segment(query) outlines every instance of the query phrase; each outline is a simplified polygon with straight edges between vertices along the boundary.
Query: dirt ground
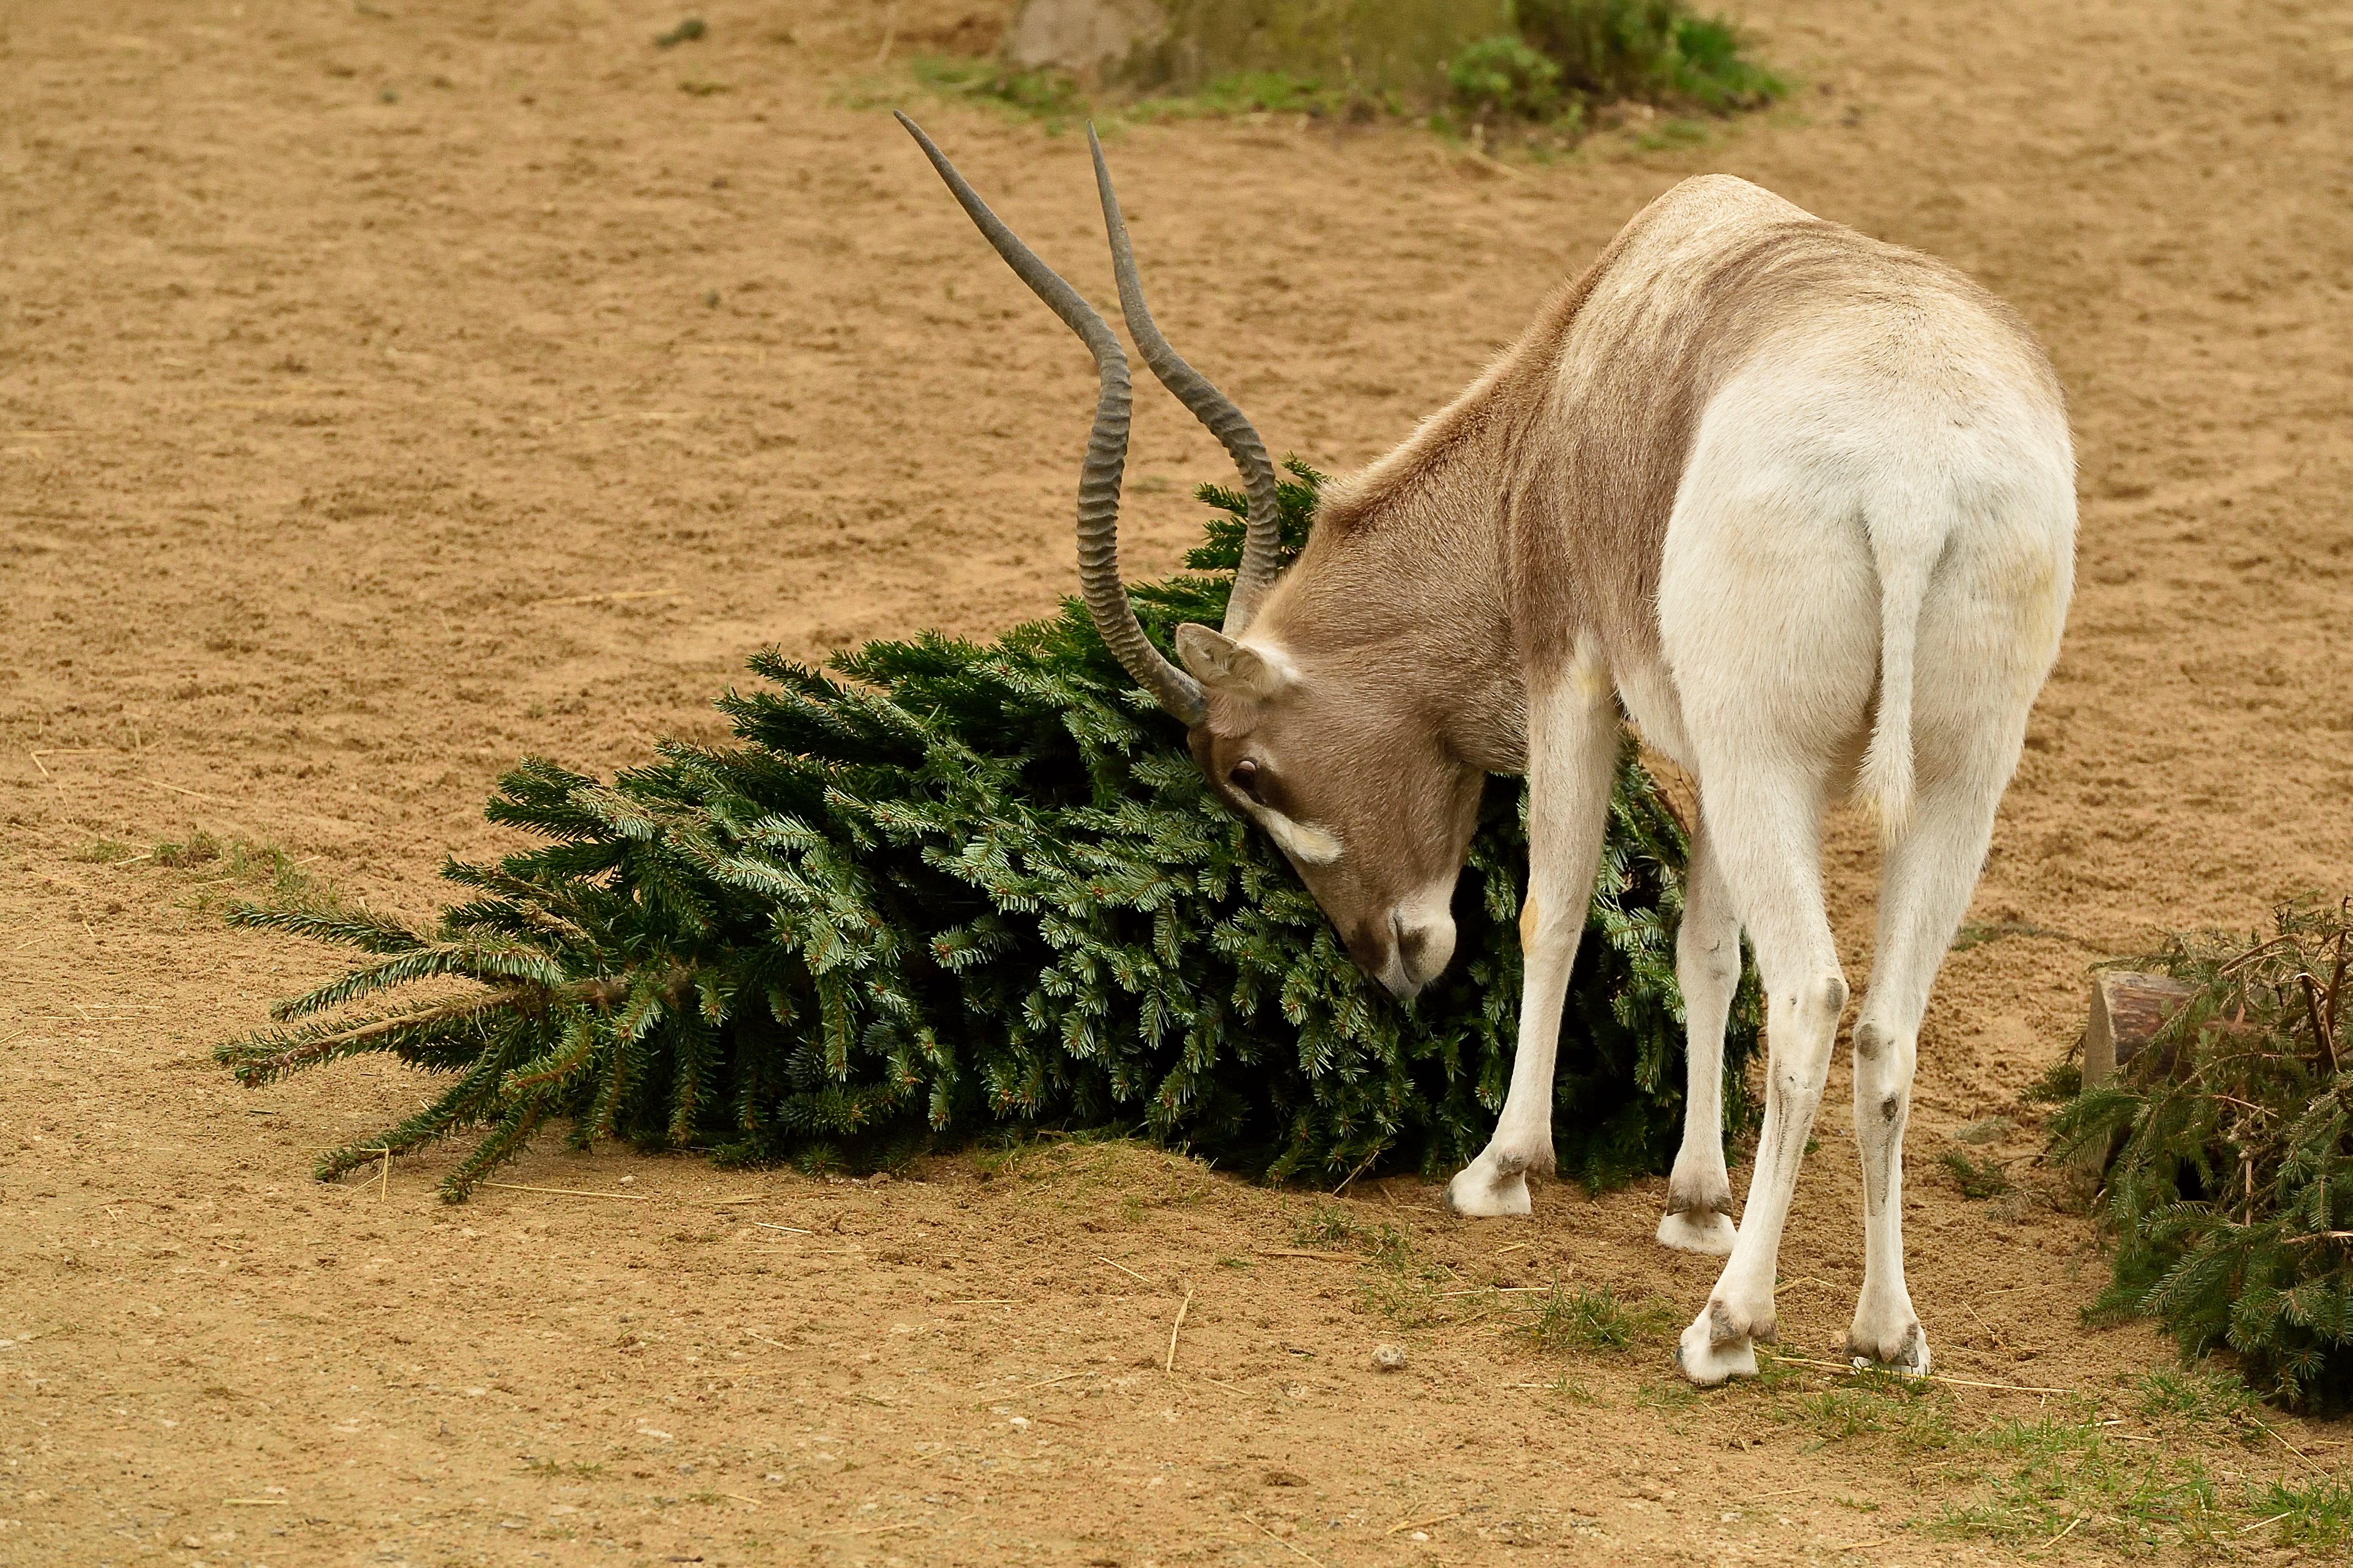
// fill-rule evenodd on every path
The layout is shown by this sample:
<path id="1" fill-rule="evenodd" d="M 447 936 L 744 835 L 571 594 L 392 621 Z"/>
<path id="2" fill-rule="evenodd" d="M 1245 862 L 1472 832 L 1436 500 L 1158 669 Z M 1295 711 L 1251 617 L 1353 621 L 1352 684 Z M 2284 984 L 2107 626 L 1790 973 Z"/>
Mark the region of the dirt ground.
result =
<path id="1" fill-rule="evenodd" d="M 1679 1391 L 1655 1326 L 1624 1352 L 1543 1350 L 1516 1326 L 1553 1277 L 1693 1310 L 1715 1268 L 1651 1244 L 1660 1183 L 1595 1200 L 1547 1184 L 1528 1225 L 1458 1223 L 1419 1181 L 1360 1184 L 1331 1208 L 1119 1143 L 941 1157 L 887 1184 L 718 1173 L 693 1160 L 538 1151 L 467 1206 L 438 1202 L 438 1157 L 338 1187 L 309 1181 L 311 1154 L 419 1101 L 421 1086 L 375 1062 L 248 1094 L 206 1054 L 337 960 L 217 922 L 236 866 L 104 858 L 204 832 L 285 850 L 354 898 L 427 911 L 441 856 L 499 848 L 479 809 L 498 771 L 526 751 L 609 770 L 666 735 L 717 733 L 708 701 L 763 642 L 798 655 L 927 625 L 981 634 L 1047 610 L 1071 581 L 1068 510 L 1092 384 L 1083 354 L 984 249 L 877 101 L 906 100 L 1036 246 L 1100 300 L 1111 294 L 1080 142 L 913 89 L 903 57 L 987 33 L 956 5 L 707 5 L 707 38 L 659 50 L 674 0 L 16 2 L 0 14 L 0 1560 L 14 1563 L 1439 1563 L 2094 1558 L 2132 1534 L 2107 1516 L 2042 1532 L 1967 1524 L 2008 1472 L 1839 1421 L 1810 1368 L 1702 1399 Z M 2160 1552 L 2288 1562 L 2246 1489 L 2346 1468 L 2353 1432 L 2281 1417 L 2217 1440 L 2152 1424 L 2133 1389 L 2170 1351 L 2146 1325 L 2083 1326 L 2103 1269 L 2087 1221 L 2060 1199 L 2019 1092 L 2076 1037 L 2089 964 L 2169 927 L 2258 923 L 2280 896 L 2353 885 L 2346 494 L 2353 486 L 2353 9 L 2297 3 L 1746 0 L 1740 14 L 1803 87 L 1788 105 L 1675 152 L 1606 137 L 1572 162 L 1503 173 L 1409 130 L 1220 121 L 1124 132 L 1112 147 L 1162 323 L 1283 448 L 1339 471 L 1370 459 L 1453 393 L 1641 204 L 1688 173 L 1737 172 L 1823 215 L 1947 257 L 2017 304 L 2049 344 L 2071 394 L 2082 454 L 2081 587 L 1972 915 L 1986 939 L 1952 954 L 1926 1027 L 1908 1216 L 1914 1291 L 1950 1383 L 1928 1395 L 1959 1431 L 2066 1410 L 2112 1424 L 2109 1453 L 2202 1454 L 2230 1523 Z M 1842 1078 L 1833 1082 L 1784 1251 L 1783 1349 L 1819 1359 L 1838 1347 L 1860 1277 L 1859 1191 Z M 1128 570 L 1164 571 L 1198 528 L 1189 485 L 1224 473 L 1214 446 L 1157 395 L 1139 398 Z M 1968 1202 L 1936 1158 L 1956 1130 L 2000 1115 L 2014 1194 Z M 1873 854 L 1847 823 L 1831 869 L 1850 977 L 1865 975 Z M 1362 1263 L 1342 1231 L 1393 1233 Z"/>

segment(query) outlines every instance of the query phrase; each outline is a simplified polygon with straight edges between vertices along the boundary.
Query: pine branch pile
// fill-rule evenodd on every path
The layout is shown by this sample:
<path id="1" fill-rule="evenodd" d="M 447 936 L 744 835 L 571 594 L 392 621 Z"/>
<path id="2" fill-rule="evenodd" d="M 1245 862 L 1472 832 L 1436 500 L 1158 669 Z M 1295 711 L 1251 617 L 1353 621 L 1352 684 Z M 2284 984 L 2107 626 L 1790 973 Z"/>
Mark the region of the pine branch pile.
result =
<path id="1" fill-rule="evenodd" d="M 1462 959 L 1408 1010 L 1363 978 L 1280 855 L 1208 792 L 1173 721 L 1119 668 L 1077 601 L 988 645 L 929 635 L 838 654 L 822 672 L 765 652 L 749 662 L 764 685 L 722 698 L 734 745 L 662 744 L 657 762 L 603 782 L 533 759 L 505 774 L 487 815 L 540 840 L 494 865 L 450 862 L 442 874 L 466 891 L 429 931 L 316 902 L 238 906 L 233 921 L 359 949 L 367 958 L 346 976 L 275 1008 L 280 1026 L 218 1050 L 248 1087 L 361 1053 L 382 1052 L 448 1080 L 429 1106 L 321 1160 L 322 1179 L 469 1131 L 480 1138 L 442 1185 L 452 1202 L 553 1125 L 579 1148 L 613 1136 L 650 1147 L 702 1149 L 723 1163 L 888 1167 L 934 1142 L 1018 1125 L 1121 1125 L 1264 1175 L 1334 1181 L 1376 1166 L 1447 1169 L 1481 1148 L 1507 1079 L 1521 972 L 1516 927 L 1525 843 L 1520 784 L 1495 780 L 1455 903 Z M 1621 769 L 1599 889 L 1566 1015 L 1555 1135 L 1563 1173 L 1598 1185 L 1665 1167 L 1680 1126 L 1683 1055 L 1672 954 L 1686 842 L 1655 787 L 1630 754 Z M 1217 515 L 1184 575 L 1132 591 L 1143 625 L 1164 647 L 1180 621 L 1220 622 L 1247 512 L 1240 493 L 1202 487 Z M 1727 1052 L 1731 1117 L 1747 1119 L 1742 1069 L 1757 1038 L 1754 991 L 1745 987 Z M 1282 493 L 1287 560 L 1303 541 L 1319 475 L 1295 462 Z M 421 999 L 386 1008 L 381 994 L 420 986 Z"/>
<path id="2" fill-rule="evenodd" d="M 2259 1391 L 2289 1405 L 2337 1410 L 2353 1404 L 2353 1041 L 2348 1041 L 2348 958 L 2353 958 L 2353 900 L 2332 909 L 2300 903 L 2277 910 L 2272 936 L 2210 932 L 2175 938 L 2164 952 L 2131 963 L 2193 984 L 2195 992 L 2116 1079 L 2079 1094 L 2053 1117 L 2053 1152 L 2063 1155 L 2124 1140 L 2101 1200 L 2115 1242 L 2112 1281 L 2094 1310 L 2158 1318 L 2187 1357 L 2227 1348 Z"/>

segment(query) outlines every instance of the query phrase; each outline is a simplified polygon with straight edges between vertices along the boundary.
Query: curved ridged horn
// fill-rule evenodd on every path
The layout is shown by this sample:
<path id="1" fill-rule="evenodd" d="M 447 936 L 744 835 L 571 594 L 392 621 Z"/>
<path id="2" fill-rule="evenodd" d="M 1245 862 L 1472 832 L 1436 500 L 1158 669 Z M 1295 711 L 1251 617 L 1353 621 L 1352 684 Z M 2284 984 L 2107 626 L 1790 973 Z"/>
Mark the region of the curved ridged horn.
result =
<path id="1" fill-rule="evenodd" d="M 1276 473 L 1259 434 L 1235 404 L 1176 353 L 1154 322 L 1143 292 L 1127 231 L 1099 141 L 1091 123 L 1089 137 L 1103 211 L 1111 245 L 1123 312 L 1128 330 L 1154 374 L 1220 442 L 1238 467 L 1250 500 L 1242 554 L 1223 626 L 1225 636 L 1237 638 L 1245 631 L 1279 573 L 1281 530 Z"/>
<path id="2" fill-rule="evenodd" d="M 1105 322 L 1068 283 L 1047 267 L 987 205 L 921 128 L 902 111 L 895 116 L 911 133 L 968 216 L 1019 279 L 1087 343 L 1098 371 L 1101 392 L 1081 476 L 1076 527 L 1082 594 L 1099 633 L 1118 661 L 1166 710 L 1190 729 L 1205 721 L 1206 704 L 1200 684 L 1162 655 L 1145 635 L 1124 589 L 1118 565 L 1116 528 L 1129 426 L 1131 390 L 1126 357 Z"/>

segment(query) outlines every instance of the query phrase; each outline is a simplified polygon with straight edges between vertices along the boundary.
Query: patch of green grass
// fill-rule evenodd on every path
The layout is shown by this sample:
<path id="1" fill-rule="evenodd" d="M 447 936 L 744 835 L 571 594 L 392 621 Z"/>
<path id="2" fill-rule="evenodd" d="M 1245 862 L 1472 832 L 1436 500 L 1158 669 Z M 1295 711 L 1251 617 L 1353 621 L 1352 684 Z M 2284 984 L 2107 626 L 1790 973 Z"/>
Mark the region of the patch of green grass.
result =
<path id="1" fill-rule="evenodd" d="M 242 885 L 267 885 L 271 898 L 282 900 L 308 896 L 319 891 L 312 879 L 280 847 L 266 842 L 258 844 L 240 838 L 229 842 L 223 871 Z"/>
<path id="2" fill-rule="evenodd" d="M 1963 1197 L 1972 1200 L 1984 1200 L 2005 1194 L 2013 1190 L 2012 1184 L 1999 1161 L 1989 1159 L 1981 1164 L 1974 1162 L 1957 1149 L 1947 1149 L 1940 1155 L 1940 1161 L 1952 1173 Z"/>
<path id="3" fill-rule="evenodd" d="M 1611 1287 L 1565 1289 L 1556 1281 L 1526 1331 L 1541 1349 L 1582 1352 L 1623 1352 L 1640 1342 L 1660 1339 L 1674 1321 L 1673 1308 L 1657 1299 L 1630 1303 L 1620 1298 Z"/>
<path id="4" fill-rule="evenodd" d="M 533 1459 L 525 1462 L 526 1474 L 551 1478 L 574 1477 L 592 1479 L 605 1474 L 606 1466 L 600 1463 L 569 1462 L 548 1459 Z"/>
<path id="5" fill-rule="evenodd" d="M 2028 921 L 2017 920 L 2004 920 L 1996 921 L 1966 921 L 1957 931 L 1948 951 L 1964 952 L 1982 944 L 2011 936 L 2059 936 L 2063 934 Z"/>
<path id="6" fill-rule="evenodd" d="M 1375 1230 L 1356 1229 L 1357 1238 L 1366 1247 L 1368 1270 L 1361 1276 L 1361 1289 L 1366 1305 L 1403 1327 L 1422 1327 L 1449 1315 L 1439 1289 L 1451 1279 L 1445 1268 L 1414 1257 L 1410 1235 L 1386 1222 Z"/>
<path id="7" fill-rule="evenodd" d="M 1018 1131 L 976 1139 L 971 1148 L 971 1158 L 984 1181 L 993 1181 L 1034 1174 L 1028 1167 L 1032 1159 L 1045 1148 L 1045 1143 Z"/>
<path id="8" fill-rule="evenodd" d="M 1917 1454 L 1945 1451 L 1956 1443 L 1955 1402 L 1948 1393 L 1932 1383 L 1876 1371 L 1861 1373 L 1827 1390 L 1797 1399 L 1791 1421 L 1810 1428 L 1820 1443 L 1845 1442 L 1867 1436 L 1884 1438 L 1898 1453 Z"/>
<path id="9" fill-rule="evenodd" d="M 2274 1539 L 2278 1544 L 2320 1547 L 2353 1547 L 2353 1485 L 2342 1479 L 2329 1479 L 2295 1483 L 2274 1482 L 2253 1494 L 2250 1504 L 2266 1522 L 2277 1525 Z"/>
<path id="10" fill-rule="evenodd" d="M 1368 1245 L 1375 1265 L 1393 1271 L 1401 1271 L 1413 1267 L 1412 1244 L 1410 1235 L 1392 1224 L 1385 1222 L 1370 1232 L 1359 1231 L 1359 1235 Z"/>
<path id="11" fill-rule="evenodd" d="M 1710 140 L 1710 132 L 1704 125 L 1694 121 L 1680 118 L 1668 120 L 1637 133 L 1634 139 L 1635 147 L 1644 152 L 1681 151 L 1705 144 Z"/>
<path id="12" fill-rule="evenodd" d="M 133 852 L 130 845 L 101 837 L 93 839 L 73 851 L 70 858 L 78 863 L 111 864 L 132 858 Z"/>
<path id="13" fill-rule="evenodd" d="M 241 895 L 262 891 L 273 903 L 333 906 L 338 899 L 332 886 L 305 870 L 301 863 L 278 845 L 236 837 L 225 841 L 202 829 L 195 829 L 184 839 L 156 842 L 144 858 L 165 868 L 204 872 L 185 906 L 199 913 L 210 912 L 232 887 Z"/>
<path id="14" fill-rule="evenodd" d="M 221 843 L 208 832 L 195 829 L 185 840 L 157 842 L 150 854 L 155 864 L 168 868 L 182 868 L 209 864 L 219 859 L 222 853 Z"/>
<path id="15" fill-rule="evenodd" d="M 1237 73 L 1217 79 L 1192 94 L 1145 99 L 1119 111 L 1116 118 L 1140 123 L 1189 119 L 1227 117 L 1253 113 L 1293 113 L 1318 117 L 1369 118 L 1383 106 L 1346 89 L 1331 87 L 1322 81 L 1281 71 Z"/>
<path id="16" fill-rule="evenodd" d="M 2098 1544 L 2128 1551 L 2151 1550 L 2164 1544 L 2200 1545 L 2229 1537 L 2232 1529 L 2218 1510 L 2215 1485 L 2201 1460 L 2158 1445 L 2119 1443 L 2087 1417 L 2046 1415 L 2031 1421 L 2006 1421 L 1966 1436 L 1967 1449 L 1982 1458 L 1981 1477 L 1989 1490 L 1973 1503 L 1947 1505 L 1933 1522 L 1941 1532 L 2021 1545 L 2047 1543 L 2063 1532 L 2089 1546 Z"/>
<path id="17" fill-rule="evenodd" d="M 1586 1385 L 1574 1382 L 1565 1371 L 1545 1385 L 1545 1392 L 1566 1399 L 1575 1404 L 1590 1406 L 1599 1406 L 1605 1402 Z"/>
<path id="18" fill-rule="evenodd" d="M 1682 1375 L 1671 1375 L 1644 1381 L 1637 1386 L 1636 1403 L 1641 1406 L 1672 1413 L 1688 1411 L 1700 1403 L 1704 1393 Z"/>
<path id="19" fill-rule="evenodd" d="M 2137 1412 L 2144 1419 L 2173 1421 L 2194 1426 L 2221 1422 L 2235 1425 L 2256 1410 L 2260 1403 L 2236 1374 L 2196 1369 L 2160 1369 L 2145 1374 L 2137 1381 Z"/>
<path id="20" fill-rule="evenodd" d="M 909 63 L 917 83 L 936 93 L 1000 109 L 1022 117 L 1046 120 L 1052 130 L 1063 121 L 1084 114 L 1090 106 L 1072 77 L 1053 68 L 1018 72 L 993 59 L 921 56 Z"/>
<path id="21" fill-rule="evenodd" d="M 1758 1371 L 1755 1376 L 1736 1380 L 1727 1386 L 1743 1394 L 1762 1398 L 1778 1407 L 1780 1397 L 1792 1392 L 1810 1385 L 1810 1379 L 1819 1375 L 1818 1370 L 1785 1362 L 1777 1355 L 1770 1345 L 1757 1347 Z"/>
<path id="22" fill-rule="evenodd" d="M 1938 1504 L 1909 1522 L 1943 1534 L 2039 1550 L 2063 1537 L 2083 1548 L 2137 1555 L 2176 1547 L 2202 1552 L 2223 1542 L 2248 1542 L 2253 1528 L 2276 1525 L 2279 1544 L 2336 1545 L 2353 1537 L 2353 1489 L 2338 1480 L 2248 1483 L 2244 1501 L 2224 1501 L 2209 1463 L 2219 1451 L 2234 1469 L 2242 1463 L 2233 1438 L 2255 1438 L 2253 1397 L 2232 1378 L 2208 1370 L 2158 1371 L 2127 1382 L 2139 1416 L 2157 1424 L 2162 1436 L 2112 1431 L 2090 1398 L 2055 1398 L 2035 1420 L 1967 1420 L 1978 1407 L 1945 1384 L 1874 1371 L 1841 1377 L 1829 1388 L 1770 1397 L 1767 1412 L 1783 1430 L 1812 1438 L 1806 1450 L 1834 1443 L 1880 1447 L 1907 1461 L 1906 1476 Z M 1672 1384 L 1645 1389 L 1645 1404 L 1678 1408 Z M 1760 1353 L 1761 1371 L 1774 1359 Z"/>
<path id="23" fill-rule="evenodd" d="M 1120 124 L 1143 124 L 1265 113 L 1369 119 L 1383 111 L 1403 112 L 1402 100 L 1366 98 L 1360 90 L 1282 71 L 1244 71 L 1218 78 L 1191 93 L 1156 96 L 1124 104 L 1099 104 L 1090 100 L 1071 76 L 1054 69 L 1015 71 L 996 60 L 926 56 L 909 62 L 917 84 L 938 95 L 987 105 L 1019 118 L 1039 121 L 1052 133 L 1086 116 L 1108 129 Z M 877 97 L 873 105 L 881 106 L 888 97 Z"/>
<path id="24" fill-rule="evenodd" d="M 1294 1223 L 1293 1232 L 1293 1243 L 1303 1248 L 1352 1244 L 1364 1233 L 1343 1206 L 1320 1201 Z"/>

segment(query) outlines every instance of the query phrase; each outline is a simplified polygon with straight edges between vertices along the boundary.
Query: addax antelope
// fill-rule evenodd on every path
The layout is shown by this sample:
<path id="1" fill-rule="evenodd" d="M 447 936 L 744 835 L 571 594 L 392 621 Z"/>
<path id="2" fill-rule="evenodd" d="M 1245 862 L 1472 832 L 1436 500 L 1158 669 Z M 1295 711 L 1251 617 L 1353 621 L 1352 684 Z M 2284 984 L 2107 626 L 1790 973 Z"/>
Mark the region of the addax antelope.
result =
<path id="1" fill-rule="evenodd" d="M 1223 630 L 1182 626 L 1176 668 L 1143 636 L 1117 577 L 1115 527 L 1130 397 L 1125 357 L 1102 318 L 1012 235 L 911 121 L 921 147 L 999 254 L 1093 351 L 1102 389 L 1079 491 L 1080 565 L 1086 604 L 1126 668 L 1188 729 L 1191 752 L 1223 800 L 1271 835 L 1366 972 L 1406 998 L 1446 967 L 1455 942 L 1449 906 L 1489 772 L 1529 778 L 1530 890 L 1521 923 L 1526 969 L 1510 1090 L 1490 1144 L 1450 1185 L 1465 1215 L 1527 1215 L 1529 1172 L 1551 1174 L 1555 1048 L 1626 722 L 1697 778 L 1700 799 L 1676 956 L 1689 1027 L 1687 1117 L 1657 1239 L 1729 1259 L 1676 1356 L 1697 1384 L 1755 1373 L 1754 1344 L 1774 1339 L 1777 1252 L 1849 993 L 1826 916 L 1820 856 L 1826 805 L 1852 793 L 1876 808 L 1885 842 L 1871 986 L 1852 1028 L 1854 1119 L 1864 1177 L 1865 1273 L 1847 1345 L 1854 1359 L 1925 1373 L 1931 1356 L 1903 1274 L 1901 1156 L 1921 1021 L 1935 974 L 1969 900 L 2034 700 L 2054 660 L 2073 581 L 2074 464 L 2062 387 L 2017 314 L 1933 258 L 1863 237 L 1730 176 L 1688 179 L 1642 210 L 1478 380 L 1388 456 L 1324 492 L 1303 554 L 1278 575 L 1275 474 L 1249 421 L 1174 352 L 1152 322 L 1099 144 L 1095 171 L 1127 329 L 1155 374 L 1222 439 L 1251 496 L 1246 550 Z M 1722 1044 L 1746 931 L 1767 995 L 1767 1106 L 1747 1200 L 1736 1229 L 1721 1131 Z"/>

